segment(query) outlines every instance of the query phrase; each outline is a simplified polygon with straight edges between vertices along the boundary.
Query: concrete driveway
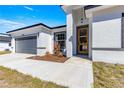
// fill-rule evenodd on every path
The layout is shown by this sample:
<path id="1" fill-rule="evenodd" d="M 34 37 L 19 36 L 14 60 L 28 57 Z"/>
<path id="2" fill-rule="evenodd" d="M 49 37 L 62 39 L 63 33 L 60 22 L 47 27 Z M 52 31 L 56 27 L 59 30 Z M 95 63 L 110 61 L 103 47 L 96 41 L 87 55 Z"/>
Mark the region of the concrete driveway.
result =
<path id="1" fill-rule="evenodd" d="M 25 74 L 28 74 L 33 76 L 34 77 L 40 78 L 40 79 L 53 82 L 57 84 L 59 84 L 65 86 L 77 88 L 88 88 L 92 87 L 93 81 L 92 64 L 92 62 L 88 60 L 83 59 L 78 57 L 74 57 L 70 58 L 67 62 L 63 63 L 56 63 L 52 62 L 40 61 L 28 59 L 25 58 L 33 55 L 28 54 L 14 53 L 15 54 L 10 54 L 0 55 L 0 65 L 6 67 L 13 69 L 14 69 Z"/>

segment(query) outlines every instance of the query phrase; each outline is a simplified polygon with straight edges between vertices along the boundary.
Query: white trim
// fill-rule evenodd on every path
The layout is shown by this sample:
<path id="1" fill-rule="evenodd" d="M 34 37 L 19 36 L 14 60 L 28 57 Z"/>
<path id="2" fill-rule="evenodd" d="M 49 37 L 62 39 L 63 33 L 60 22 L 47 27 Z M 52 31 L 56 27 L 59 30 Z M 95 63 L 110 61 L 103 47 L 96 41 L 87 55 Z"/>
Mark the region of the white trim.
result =
<path id="1" fill-rule="evenodd" d="M 72 12 L 72 10 L 74 10 L 78 9 L 82 7 L 84 7 L 84 5 L 64 5 L 63 7 L 62 5 L 63 11 L 64 9 L 64 12 L 68 14 Z"/>

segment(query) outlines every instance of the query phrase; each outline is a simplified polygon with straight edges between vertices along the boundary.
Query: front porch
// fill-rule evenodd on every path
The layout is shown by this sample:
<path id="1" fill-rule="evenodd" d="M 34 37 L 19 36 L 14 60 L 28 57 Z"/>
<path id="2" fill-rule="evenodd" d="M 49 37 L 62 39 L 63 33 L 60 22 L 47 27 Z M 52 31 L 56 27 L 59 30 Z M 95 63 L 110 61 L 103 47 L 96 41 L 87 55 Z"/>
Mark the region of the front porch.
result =
<path id="1" fill-rule="evenodd" d="M 86 58 L 92 59 L 92 48 L 91 50 L 92 46 L 92 18 L 87 18 L 85 14 L 84 9 L 81 7 L 79 7 L 75 9 L 71 9 L 73 10 L 69 12 L 67 16 L 67 36 L 66 45 L 67 53 L 67 57 L 71 57 L 77 55 L 75 56 L 81 55 Z"/>

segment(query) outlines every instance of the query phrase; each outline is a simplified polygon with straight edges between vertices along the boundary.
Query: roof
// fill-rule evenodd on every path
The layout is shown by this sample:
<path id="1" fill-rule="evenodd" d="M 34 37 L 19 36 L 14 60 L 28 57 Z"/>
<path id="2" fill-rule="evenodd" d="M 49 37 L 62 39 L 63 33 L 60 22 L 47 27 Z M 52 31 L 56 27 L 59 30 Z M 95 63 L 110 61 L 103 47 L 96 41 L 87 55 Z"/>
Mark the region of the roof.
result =
<path id="1" fill-rule="evenodd" d="M 9 34 L 4 33 L 0 33 L 0 37 L 1 35 L 4 36 L 2 35 L 6 36 L 9 36 Z"/>
<path id="2" fill-rule="evenodd" d="M 37 26 L 41 26 L 40 25 L 45 27 L 51 29 L 50 27 L 42 23 L 39 23 L 29 26 L 24 27 L 17 29 L 6 32 L 8 33 L 13 32 L 25 29 Z"/>
<path id="3" fill-rule="evenodd" d="M 17 29 L 6 32 L 9 33 L 21 30 L 33 27 L 38 26 L 43 26 L 49 29 L 54 29 L 59 28 L 66 27 L 66 25 L 63 25 L 54 27 L 50 27 L 42 23 L 39 23 L 29 26 L 24 27 Z"/>
<path id="4" fill-rule="evenodd" d="M 0 33 L 0 43 L 1 41 L 4 42 L 11 42 L 11 38 L 8 34 Z"/>
<path id="5" fill-rule="evenodd" d="M 50 29 L 55 29 L 59 28 L 66 27 L 66 25 L 62 25 L 60 26 L 53 27 Z"/>

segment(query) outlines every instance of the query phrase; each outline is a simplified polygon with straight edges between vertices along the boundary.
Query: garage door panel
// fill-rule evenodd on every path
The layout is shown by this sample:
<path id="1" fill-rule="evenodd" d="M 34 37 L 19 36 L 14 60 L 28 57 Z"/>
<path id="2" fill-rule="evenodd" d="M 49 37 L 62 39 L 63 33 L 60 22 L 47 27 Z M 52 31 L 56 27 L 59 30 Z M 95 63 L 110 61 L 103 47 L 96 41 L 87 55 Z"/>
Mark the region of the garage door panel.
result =
<path id="1" fill-rule="evenodd" d="M 16 39 L 16 52 L 19 53 L 25 53 L 36 54 L 37 48 L 37 40 L 35 36 L 35 38 L 33 37 L 29 37 L 25 38 L 22 38 Z"/>

